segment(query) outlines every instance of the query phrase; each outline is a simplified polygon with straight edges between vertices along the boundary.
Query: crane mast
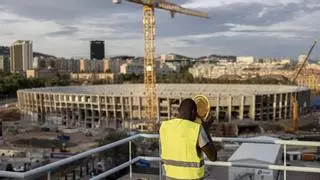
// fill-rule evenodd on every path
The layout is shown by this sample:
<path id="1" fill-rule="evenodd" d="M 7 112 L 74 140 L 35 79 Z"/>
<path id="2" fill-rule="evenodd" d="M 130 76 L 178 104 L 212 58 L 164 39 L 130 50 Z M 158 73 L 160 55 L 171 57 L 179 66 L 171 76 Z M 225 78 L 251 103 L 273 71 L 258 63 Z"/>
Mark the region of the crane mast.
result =
<path id="1" fill-rule="evenodd" d="M 154 8 L 150 6 L 144 6 L 143 9 L 143 15 L 144 37 L 144 81 L 146 97 L 146 108 L 145 106 L 146 114 L 146 118 L 149 122 L 151 125 L 148 127 L 152 126 L 152 124 L 156 119 L 156 84 L 156 76 L 155 45 L 155 19 Z"/>
<path id="2" fill-rule="evenodd" d="M 308 61 L 311 54 L 314 48 L 317 43 L 317 41 L 314 41 L 314 42 L 309 51 L 307 55 L 307 56 L 303 62 L 299 67 L 297 72 L 295 73 L 293 77 L 292 81 L 294 84 L 301 73 L 303 69 Z"/>
<path id="3" fill-rule="evenodd" d="M 155 125 L 157 118 L 157 107 L 156 84 L 156 63 L 155 59 L 156 53 L 156 47 L 155 38 L 156 34 L 155 21 L 155 8 L 165 10 L 169 12 L 172 18 L 174 17 L 176 13 L 204 18 L 209 18 L 207 13 L 202 12 L 184 8 L 176 4 L 169 2 L 166 0 L 126 0 L 129 2 L 139 4 L 143 6 L 143 16 L 144 38 L 144 74 L 145 96 L 145 119 L 148 121 L 150 130 L 154 130 Z M 120 4 L 122 0 L 113 0 L 113 3 Z"/>
<path id="4" fill-rule="evenodd" d="M 294 133 L 298 130 L 299 124 L 299 106 L 296 95 L 292 94 L 294 95 L 291 95 L 291 99 L 292 115 L 292 128 L 285 128 L 285 131 L 290 133 Z M 302 71 L 305 67 L 305 66 L 308 61 L 313 50 L 317 43 L 317 41 L 314 41 L 314 42 L 309 50 L 307 55 L 303 62 L 302 62 L 298 68 L 299 69 L 295 72 L 291 81 L 292 84 L 295 84 L 298 78 Z"/>

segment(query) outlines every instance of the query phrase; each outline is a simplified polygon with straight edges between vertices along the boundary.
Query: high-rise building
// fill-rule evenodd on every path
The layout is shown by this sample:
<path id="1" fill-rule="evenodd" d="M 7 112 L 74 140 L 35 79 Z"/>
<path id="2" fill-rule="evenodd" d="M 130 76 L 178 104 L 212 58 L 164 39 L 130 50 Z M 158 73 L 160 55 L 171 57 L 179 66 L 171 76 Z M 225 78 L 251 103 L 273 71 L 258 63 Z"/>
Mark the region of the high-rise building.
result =
<path id="1" fill-rule="evenodd" d="M 10 65 L 8 56 L 6 56 L 0 55 L 0 71 L 7 72 L 11 71 L 10 70 Z"/>
<path id="2" fill-rule="evenodd" d="M 33 50 L 32 41 L 18 40 L 11 45 L 10 50 L 10 68 L 11 72 L 16 73 L 22 73 L 27 71 L 27 70 L 32 68 L 33 58 Z"/>
<path id="3" fill-rule="evenodd" d="M 105 56 L 105 52 L 104 41 L 91 41 L 90 46 L 90 59 L 92 60 L 97 59 L 95 60 L 100 60 L 104 59 Z"/>

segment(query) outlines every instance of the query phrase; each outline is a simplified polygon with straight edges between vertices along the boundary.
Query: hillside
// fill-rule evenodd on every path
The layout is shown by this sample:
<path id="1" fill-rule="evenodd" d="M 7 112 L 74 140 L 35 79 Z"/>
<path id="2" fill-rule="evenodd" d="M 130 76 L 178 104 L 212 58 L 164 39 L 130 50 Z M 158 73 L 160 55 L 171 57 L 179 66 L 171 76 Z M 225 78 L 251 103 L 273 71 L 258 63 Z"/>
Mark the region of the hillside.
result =
<path id="1" fill-rule="evenodd" d="M 198 61 L 206 60 L 217 61 L 223 59 L 225 59 L 231 62 L 237 61 L 236 60 L 236 56 L 230 56 L 212 54 L 208 56 L 202 56 L 195 59 Z"/>
<path id="2" fill-rule="evenodd" d="M 8 55 L 9 57 L 10 53 L 9 47 L 4 46 L 0 46 L 0 55 Z M 37 52 L 34 52 L 33 55 L 34 57 L 38 56 L 42 56 L 46 58 L 55 58 L 55 56 L 45 54 Z"/>

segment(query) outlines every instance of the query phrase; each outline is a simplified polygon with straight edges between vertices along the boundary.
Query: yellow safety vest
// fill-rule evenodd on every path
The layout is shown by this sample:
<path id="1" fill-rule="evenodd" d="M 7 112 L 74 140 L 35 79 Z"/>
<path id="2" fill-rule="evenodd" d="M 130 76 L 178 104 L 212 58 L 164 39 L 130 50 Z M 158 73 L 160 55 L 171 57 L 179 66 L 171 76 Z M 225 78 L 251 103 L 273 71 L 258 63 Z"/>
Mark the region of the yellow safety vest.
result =
<path id="1" fill-rule="evenodd" d="M 188 120 L 178 119 L 175 119 L 163 122 L 160 128 L 161 156 L 164 166 L 167 178 L 178 179 L 186 179 L 190 180 L 201 179 L 204 177 L 204 161 L 202 151 L 198 156 L 197 147 L 197 143 L 201 125 L 197 123 Z"/>

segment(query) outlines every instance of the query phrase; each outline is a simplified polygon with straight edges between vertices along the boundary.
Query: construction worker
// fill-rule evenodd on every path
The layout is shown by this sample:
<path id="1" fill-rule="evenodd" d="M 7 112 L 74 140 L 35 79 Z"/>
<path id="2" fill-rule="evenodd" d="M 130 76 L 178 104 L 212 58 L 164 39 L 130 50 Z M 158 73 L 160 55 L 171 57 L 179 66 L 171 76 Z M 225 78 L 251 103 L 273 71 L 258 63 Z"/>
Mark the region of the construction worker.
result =
<path id="1" fill-rule="evenodd" d="M 215 146 L 211 139 L 209 135 L 201 124 L 195 122 L 197 115 L 197 107 L 195 102 L 191 99 L 186 99 L 182 101 L 178 111 L 178 118 L 170 120 L 163 122 L 160 128 L 160 135 L 161 157 L 167 179 L 185 179 L 183 180 L 204 179 L 204 162 L 203 151 L 210 161 L 217 161 L 217 153 L 222 147 Z"/>

